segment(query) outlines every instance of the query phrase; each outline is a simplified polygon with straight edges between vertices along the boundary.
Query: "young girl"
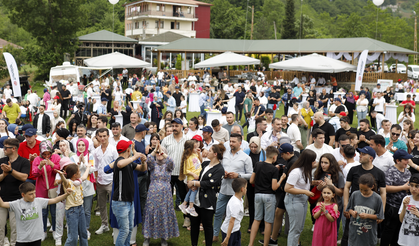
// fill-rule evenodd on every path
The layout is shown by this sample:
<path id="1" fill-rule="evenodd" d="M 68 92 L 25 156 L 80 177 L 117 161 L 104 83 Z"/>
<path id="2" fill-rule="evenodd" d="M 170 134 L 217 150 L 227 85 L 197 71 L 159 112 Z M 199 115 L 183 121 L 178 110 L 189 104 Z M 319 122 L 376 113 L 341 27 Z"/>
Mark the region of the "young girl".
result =
<path id="1" fill-rule="evenodd" d="M 321 196 L 318 201 L 316 207 L 312 211 L 313 216 L 316 220 L 316 225 L 314 229 L 313 236 L 312 244 L 313 246 L 317 245 L 321 246 L 326 245 L 337 246 L 337 225 L 336 220 L 340 215 L 337 204 L 335 187 L 332 185 L 326 185 L 322 190 Z"/>
<path id="2" fill-rule="evenodd" d="M 398 245 L 419 245 L 419 237 L 417 237 L 418 226 L 419 216 L 419 174 L 416 173 L 411 176 L 409 183 L 409 188 L 411 195 L 404 197 L 402 205 L 399 211 L 399 217 L 402 224 L 401 228 L 399 232 L 399 236 Z"/>
<path id="3" fill-rule="evenodd" d="M 201 130 L 202 130 L 202 128 L 206 126 L 206 119 L 203 115 L 199 115 L 198 118 L 198 129 Z"/>
<path id="4" fill-rule="evenodd" d="M 376 189 L 375 183 L 376 184 L 374 177 L 369 173 L 361 175 L 358 181 L 359 185 L 359 190 L 352 193 L 346 211 L 350 212 L 349 237 L 349 245 L 370 246 L 375 246 L 377 243 L 377 220 L 384 220 L 383 205 L 380 195 L 373 191 Z"/>
<path id="5" fill-rule="evenodd" d="M 187 175 L 187 181 L 195 180 L 199 180 L 199 175 L 201 171 L 201 163 L 202 161 L 198 153 L 198 149 L 195 146 L 195 140 L 189 140 L 185 142 L 183 155 L 182 156 L 180 171 L 179 180 L 184 180 Z M 186 195 L 183 203 L 179 207 L 181 211 L 185 214 L 189 214 L 195 217 L 198 216 L 193 205 L 195 200 L 195 197 L 197 193 L 197 189 L 190 189 Z M 189 207 L 186 206 L 189 201 Z"/>
<path id="6" fill-rule="evenodd" d="M 189 120 L 189 128 L 186 128 L 184 131 L 185 134 L 188 139 L 190 139 L 194 136 L 196 135 L 200 135 L 202 138 L 202 132 L 198 127 L 198 119 L 195 117 L 194 117 Z"/>
<path id="7" fill-rule="evenodd" d="M 64 190 L 70 188 L 74 192 L 66 198 L 65 211 L 66 218 L 67 222 L 67 229 L 68 233 L 67 236 L 66 245 L 77 245 L 78 237 L 80 241 L 80 246 L 88 246 L 88 237 L 86 227 L 85 215 L 83 205 L 83 193 L 82 182 L 87 179 L 89 173 L 90 165 L 87 165 L 85 173 L 81 177 L 81 173 L 77 164 L 69 164 L 66 168 L 66 178 L 63 172 L 57 170 L 56 172 L 60 174 L 63 186 Z"/>
<path id="8" fill-rule="evenodd" d="M 159 143 L 160 145 L 160 138 L 159 134 L 155 133 L 153 133 L 150 138 L 150 143 L 151 144 L 147 145 L 145 152 L 146 154 L 147 155 L 153 152 L 157 146 Z"/>

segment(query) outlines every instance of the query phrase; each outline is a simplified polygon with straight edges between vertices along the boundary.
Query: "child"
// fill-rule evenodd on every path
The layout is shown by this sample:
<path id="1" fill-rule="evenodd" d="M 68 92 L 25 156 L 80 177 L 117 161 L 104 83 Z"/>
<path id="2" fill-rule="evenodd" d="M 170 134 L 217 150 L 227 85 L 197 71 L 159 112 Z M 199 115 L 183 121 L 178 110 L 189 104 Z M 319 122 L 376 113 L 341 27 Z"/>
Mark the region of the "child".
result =
<path id="1" fill-rule="evenodd" d="M 66 173 L 67 179 L 61 171 L 57 171 L 60 175 L 62 182 L 64 188 L 73 190 L 73 194 L 67 197 L 65 207 L 65 212 L 67 223 L 67 229 L 68 233 L 67 236 L 66 245 L 77 245 L 78 236 L 80 240 L 80 246 L 88 246 L 86 224 L 84 211 L 83 204 L 83 194 L 82 181 L 86 180 L 88 176 L 91 165 L 87 165 L 86 170 L 82 177 L 79 168 L 77 164 L 69 164 L 66 168 Z"/>
<path id="2" fill-rule="evenodd" d="M 233 180 L 232 185 L 235 195 L 231 197 L 227 205 L 226 210 L 226 216 L 224 221 L 221 227 L 223 242 L 222 240 L 221 246 L 241 246 L 241 240 L 240 223 L 244 215 L 244 210 L 242 197 L 246 194 L 247 188 L 247 181 L 243 178 L 238 178 Z"/>
<path id="3" fill-rule="evenodd" d="M 35 185 L 29 182 L 25 182 L 19 186 L 19 190 L 23 198 L 21 199 L 10 202 L 4 202 L 0 197 L 0 207 L 13 210 L 17 219 L 16 218 L 17 239 L 16 246 L 26 245 L 35 246 L 40 246 L 43 235 L 42 209 L 45 209 L 49 205 L 55 204 L 65 199 L 72 191 L 71 189 L 67 189 L 65 194 L 52 199 L 36 198 Z"/>
<path id="4" fill-rule="evenodd" d="M 284 173 L 278 183 L 279 169 L 272 164 L 276 162 L 279 152 L 277 148 L 269 145 L 266 150 L 266 161 L 256 163 L 253 173 L 250 179 L 250 183 L 255 185 L 255 215 L 251 230 L 250 240 L 249 245 L 252 246 L 262 219 L 264 219 L 265 222 L 264 246 L 268 246 L 271 233 L 272 225 L 274 221 L 276 204 L 275 192 L 279 187 L 286 176 Z"/>
<path id="5" fill-rule="evenodd" d="M 401 228 L 399 232 L 399 236 L 398 245 L 419 245 L 419 238 L 417 232 L 418 232 L 419 222 L 419 174 L 415 172 L 411 177 L 409 181 L 409 188 L 411 195 L 406 196 L 403 200 L 402 206 L 400 208 L 399 213 L 399 217 L 402 224 Z"/>
<path id="6" fill-rule="evenodd" d="M 192 181 L 190 180 L 198 181 L 201 170 L 202 170 L 201 165 L 201 159 L 198 153 L 198 151 L 195 147 L 195 140 L 187 140 L 184 145 L 184 151 L 182 156 L 180 172 L 179 179 L 183 181 L 185 178 L 185 174 L 187 177 L 187 181 Z M 195 200 L 196 195 L 198 190 L 196 189 L 190 189 L 186 195 L 183 204 L 179 205 L 179 209 L 185 214 L 189 214 L 192 216 L 196 217 L 198 216 L 193 205 Z M 187 207 L 187 202 L 189 202 L 189 207 Z"/>
<path id="7" fill-rule="evenodd" d="M 183 95 L 181 95 L 181 100 L 180 107 L 177 108 L 180 109 L 181 109 L 183 114 L 186 115 L 187 111 L 187 101 L 185 100 L 185 96 Z"/>
<path id="8" fill-rule="evenodd" d="M 352 193 L 346 211 L 350 212 L 349 237 L 349 245 L 366 246 L 375 246 L 377 243 L 377 220 L 384 220 L 383 205 L 380 195 L 373 191 L 376 189 L 376 182 L 372 174 L 368 173 L 362 175 L 358 180 L 359 186 L 359 190 Z"/>
<path id="9" fill-rule="evenodd" d="M 326 185 L 322 190 L 321 196 L 318 201 L 316 206 L 313 210 L 312 213 L 316 221 L 316 225 L 314 228 L 313 236 L 312 245 L 317 245 L 321 246 L 326 245 L 330 245 L 337 246 L 337 225 L 336 221 L 340 215 L 338 208 L 336 197 L 336 193 L 334 185 Z"/>

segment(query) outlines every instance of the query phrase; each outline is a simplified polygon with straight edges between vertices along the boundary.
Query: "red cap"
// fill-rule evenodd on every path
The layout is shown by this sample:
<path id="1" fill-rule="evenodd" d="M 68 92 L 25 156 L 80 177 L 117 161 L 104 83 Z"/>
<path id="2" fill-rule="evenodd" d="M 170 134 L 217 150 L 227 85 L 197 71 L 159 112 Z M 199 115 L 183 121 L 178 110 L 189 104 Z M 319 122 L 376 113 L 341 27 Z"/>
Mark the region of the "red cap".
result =
<path id="1" fill-rule="evenodd" d="M 340 112 L 339 116 L 340 115 L 342 116 L 346 116 L 348 115 L 344 112 Z"/>
<path id="2" fill-rule="evenodd" d="M 200 135 L 196 135 L 192 137 L 192 140 L 196 140 L 201 142 L 203 140 L 201 136 Z"/>
<path id="3" fill-rule="evenodd" d="M 120 153 L 124 152 L 125 151 L 129 148 L 132 143 L 132 141 L 120 140 L 117 145 L 116 148 L 117 146 L 117 152 Z"/>
<path id="4" fill-rule="evenodd" d="M 56 96 L 52 99 L 59 99 L 59 96 Z"/>

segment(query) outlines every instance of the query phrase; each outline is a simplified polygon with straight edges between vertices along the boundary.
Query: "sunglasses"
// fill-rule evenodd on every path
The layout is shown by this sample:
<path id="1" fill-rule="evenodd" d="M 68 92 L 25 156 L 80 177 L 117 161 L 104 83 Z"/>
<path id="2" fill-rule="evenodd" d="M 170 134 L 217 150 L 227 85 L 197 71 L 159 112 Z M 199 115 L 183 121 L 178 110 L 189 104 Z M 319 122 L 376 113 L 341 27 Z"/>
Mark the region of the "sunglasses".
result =
<path id="1" fill-rule="evenodd" d="M 5 146 L 3 147 L 5 150 L 15 148 L 13 147 L 7 147 Z"/>
<path id="2" fill-rule="evenodd" d="M 390 133 L 394 136 L 400 136 L 401 134 L 391 132 L 393 133 Z"/>

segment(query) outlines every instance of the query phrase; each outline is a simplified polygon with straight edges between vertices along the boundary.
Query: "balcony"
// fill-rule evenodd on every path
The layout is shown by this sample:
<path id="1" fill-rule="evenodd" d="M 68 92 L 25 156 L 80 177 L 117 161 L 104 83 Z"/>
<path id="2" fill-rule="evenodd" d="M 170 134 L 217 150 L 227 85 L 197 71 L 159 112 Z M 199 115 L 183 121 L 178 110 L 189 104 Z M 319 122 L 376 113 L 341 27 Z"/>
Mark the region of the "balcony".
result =
<path id="1" fill-rule="evenodd" d="M 140 12 L 136 11 L 130 13 L 125 17 L 128 19 L 135 20 L 133 19 L 150 18 L 155 18 L 179 20 L 192 21 L 196 21 L 198 20 L 192 13 L 190 14 L 183 12 L 176 12 L 167 10 L 163 12 L 162 11 L 148 10 L 149 11 L 144 11 Z"/>

